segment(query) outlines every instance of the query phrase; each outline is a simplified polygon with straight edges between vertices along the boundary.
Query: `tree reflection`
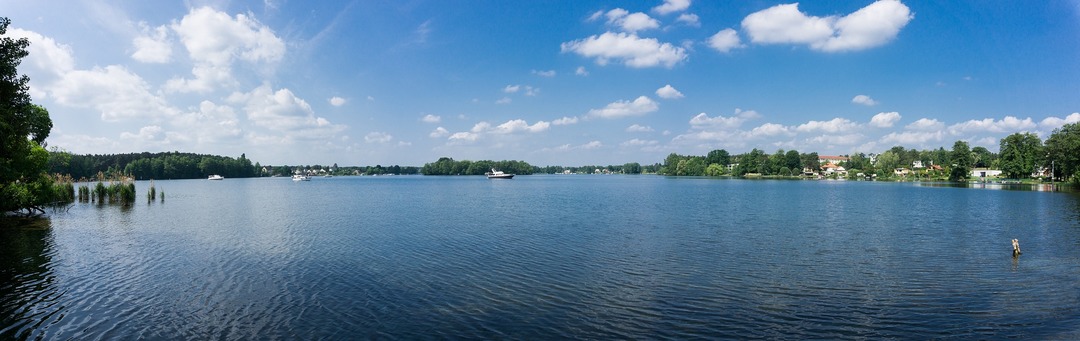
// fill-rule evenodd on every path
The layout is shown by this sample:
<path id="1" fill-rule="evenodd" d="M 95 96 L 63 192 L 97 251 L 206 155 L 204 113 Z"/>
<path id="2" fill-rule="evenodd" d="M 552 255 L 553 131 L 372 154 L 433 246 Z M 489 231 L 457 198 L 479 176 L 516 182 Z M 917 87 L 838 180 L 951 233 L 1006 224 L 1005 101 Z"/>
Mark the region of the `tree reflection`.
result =
<path id="1" fill-rule="evenodd" d="M 50 308 L 51 302 L 59 296 L 54 284 L 54 275 L 50 269 L 53 250 L 52 240 L 51 221 L 45 218 L 26 219 L 22 218 L 0 217 L 0 339 L 33 339 L 34 327 L 55 313 L 55 307 Z"/>

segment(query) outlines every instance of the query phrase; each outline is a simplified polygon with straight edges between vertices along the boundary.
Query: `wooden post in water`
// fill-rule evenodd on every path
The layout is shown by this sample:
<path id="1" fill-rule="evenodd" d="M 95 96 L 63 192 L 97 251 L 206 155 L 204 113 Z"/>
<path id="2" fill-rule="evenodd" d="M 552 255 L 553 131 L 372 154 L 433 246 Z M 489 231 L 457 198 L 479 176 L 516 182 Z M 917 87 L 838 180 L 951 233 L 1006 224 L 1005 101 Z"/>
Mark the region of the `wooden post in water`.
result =
<path id="1" fill-rule="evenodd" d="M 1021 251 L 1019 245 L 1018 239 L 1012 239 L 1013 252 L 1013 256 L 1015 257 L 1021 254 Z"/>

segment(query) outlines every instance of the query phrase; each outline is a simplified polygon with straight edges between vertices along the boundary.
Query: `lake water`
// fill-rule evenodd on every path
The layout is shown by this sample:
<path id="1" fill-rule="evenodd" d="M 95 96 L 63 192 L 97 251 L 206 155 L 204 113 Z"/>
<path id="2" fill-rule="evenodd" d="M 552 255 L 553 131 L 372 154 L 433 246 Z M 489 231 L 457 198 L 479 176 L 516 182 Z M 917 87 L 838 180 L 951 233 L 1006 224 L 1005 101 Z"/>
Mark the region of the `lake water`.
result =
<path id="1" fill-rule="evenodd" d="M 287 178 L 156 181 L 166 200 L 127 208 L 78 203 L 33 226 L 0 228 L 0 339 L 353 339 L 357 338 L 612 339 L 666 338 L 913 339 L 1080 339 L 1080 198 L 1076 194 L 925 186 L 919 184 L 829 181 L 760 181 L 648 176 L 535 176 L 494 181 L 479 177 L 334 177 L 296 183 Z M 1019 238 L 1024 254 L 1013 259 L 1010 239 Z M 148 182 L 138 182 L 139 199 L 145 200 Z"/>

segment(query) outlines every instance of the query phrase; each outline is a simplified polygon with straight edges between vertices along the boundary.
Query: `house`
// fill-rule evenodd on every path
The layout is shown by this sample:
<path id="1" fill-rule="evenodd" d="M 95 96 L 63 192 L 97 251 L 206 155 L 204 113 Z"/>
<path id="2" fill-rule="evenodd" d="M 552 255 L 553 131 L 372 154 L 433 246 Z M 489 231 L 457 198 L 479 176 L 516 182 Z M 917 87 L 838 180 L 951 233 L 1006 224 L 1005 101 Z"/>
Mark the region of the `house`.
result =
<path id="1" fill-rule="evenodd" d="M 832 175 L 834 174 L 842 176 L 846 176 L 847 172 L 845 168 L 841 166 L 835 164 L 829 163 L 821 167 L 824 175 Z"/>
<path id="2" fill-rule="evenodd" d="M 921 160 L 914 160 L 912 164 L 912 169 L 918 169 L 925 168 Z"/>
<path id="3" fill-rule="evenodd" d="M 898 168 L 894 169 L 894 174 L 898 176 L 906 176 L 912 173 L 911 172 L 909 169 L 905 168 Z"/>
<path id="4" fill-rule="evenodd" d="M 972 170 L 972 177 L 978 177 L 982 178 L 989 177 L 997 177 L 1001 176 L 1002 172 L 1001 170 L 995 170 L 984 168 L 977 168 Z"/>
<path id="5" fill-rule="evenodd" d="M 850 160 L 848 157 L 838 156 L 830 156 L 826 155 L 824 156 L 819 156 L 819 161 L 818 159 L 819 164 L 829 164 L 840 165 Z"/>

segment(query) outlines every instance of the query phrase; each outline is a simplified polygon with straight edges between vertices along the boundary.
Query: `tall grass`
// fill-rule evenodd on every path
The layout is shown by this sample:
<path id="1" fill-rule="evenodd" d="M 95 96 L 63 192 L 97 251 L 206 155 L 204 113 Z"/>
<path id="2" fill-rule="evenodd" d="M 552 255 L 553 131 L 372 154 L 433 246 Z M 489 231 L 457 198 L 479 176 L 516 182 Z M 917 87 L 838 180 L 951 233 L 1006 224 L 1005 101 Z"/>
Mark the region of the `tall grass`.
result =
<path id="1" fill-rule="evenodd" d="M 136 190 L 133 178 L 129 175 L 117 174 L 107 178 L 103 173 L 99 172 L 97 177 L 98 181 L 91 192 L 91 200 L 95 201 L 99 204 L 121 204 L 126 206 L 131 204 L 135 201 L 136 195 Z M 108 185 L 104 184 L 107 179 Z"/>

